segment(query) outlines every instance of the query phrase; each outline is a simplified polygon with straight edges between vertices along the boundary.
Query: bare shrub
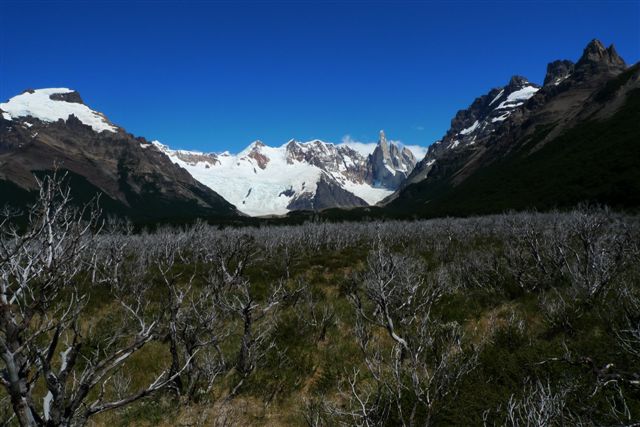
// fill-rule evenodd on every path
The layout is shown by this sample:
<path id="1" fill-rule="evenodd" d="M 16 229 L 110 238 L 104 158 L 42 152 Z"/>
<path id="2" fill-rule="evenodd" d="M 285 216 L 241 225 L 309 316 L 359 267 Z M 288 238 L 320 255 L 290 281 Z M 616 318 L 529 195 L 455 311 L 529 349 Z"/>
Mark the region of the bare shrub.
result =
<path id="1" fill-rule="evenodd" d="M 344 392 L 350 401 L 346 408 L 336 412 L 337 416 L 348 417 L 359 425 L 377 425 L 385 422 L 392 413 L 402 425 L 413 426 L 421 420 L 421 424 L 429 425 L 437 407 L 449 395 L 456 392 L 456 385 L 463 376 L 475 367 L 477 353 L 464 344 L 464 333 L 457 323 L 443 323 L 432 317 L 432 308 L 445 292 L 443 283 L 424 281 L 424 269 L 418 261 L 391 252 L 379 241 L 368 257 L 368 268 L 360 279 L 361 285 L 351 296 L 356 312 L 355 334 L 367 368 L 367 377 L 363 379 L 359 370 L 354 370 L 348 379 L 348 389 Z M 367 297 L 364 301 L 360 298 L 359 290 Z M 386 331 L 383 336 L 378 331 Z"/>
<path id="2" fill-rule="evenodd" d="M 537 381 L 532 384 L 525 385 L 521 398 L 517 398 L 512 394 L 504 409 L 505 414 L 504 425 L 509 426 L 546 427 L 544 426 L 572 424 L 571 417 L 566 414 L 566 398 L 569 390 L 565 388 L 558 391 L 554 391 L 548 382 L 544 383 L 540 381 Z"/>
<path id="3" fill-rule="evenodd" d="M 174 378 L 163 371 L 146 386 L 124 396 L 115 396 L 110 385 L 112 378 L 129 358 L 156 337 L 158 319 L 149 309 L 144 285 L 133 292 L 122 292 L 124 283 L 121 266 L 124 261 L 121 241 L 112 240 L 109 249 L 98 255 L 96 237 L 100 228 L 98 211 L 89 205 L 79 210 L 72 208 L 69 188 L 63 185 L 63 179 L 55 175 L 40 181 L 39 201 L 28 214 L 29 226 L 23 233 L 6 221 L 3 225 L 0 246 L 0 334 L 0 355 L 4 367 L 0 382 L 10 397 L 12 407 L 19 423 L 26 426 L 45 425 L 83 425 L 93 415 L 124 406 L 165 387 Z M 110 324 L 108 334 L 101 330 L 104 323 L 89 321 L 83 317 L 93 287 L 107 284 L 112 292 L 117 312 L 115 327 L 109 319 L 102 319 Z M 47 391 L 41 404 L 35 400 L 35 388 L 42 384 Z M 85 272 L 91 269 L 95 272 L 87 277 Z"/>

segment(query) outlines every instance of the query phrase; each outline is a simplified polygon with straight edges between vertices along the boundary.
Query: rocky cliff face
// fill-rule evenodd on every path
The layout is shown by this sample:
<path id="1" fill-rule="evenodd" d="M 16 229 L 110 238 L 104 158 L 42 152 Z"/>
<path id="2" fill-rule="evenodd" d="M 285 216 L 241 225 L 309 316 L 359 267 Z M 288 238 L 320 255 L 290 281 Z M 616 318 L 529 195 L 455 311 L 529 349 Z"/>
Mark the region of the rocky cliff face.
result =
<path id="1" fill-rule="evenodd" d="M 437 141 L 429 147 L 427 154 L 416 166 L 407 179 L 399 186 L 399 191 L 411 184 L 425 180 L 434 168 L 442 170 L 437 164 L 442 158 L 454 156 L 453 151 L 480 151 L 493 141 L 504 141 L 511 140 L 540 124 L 556 120 L 569 124 L 572 120 L 572 112 L 577 111 L 595 88 L 626 69 L 626 63 L 617 53 L 613 45 L 606 49 L 599 40 L 592 40 L 585 48 L 582 55 L 575 64 L 568 60 L 557 60 L 548 64 L 543 86 L 541 87 L 520 76 L 513 76 L 505 87 L 493 89 L 486 94 L 479 97 L 466 109 L 459 111 L 452 120 L 450 128 L 441 140 Z M 566 127 L 561 123 L 551 135 L 555 135 Z M 385 199 L 384 203 L 391 202 L 397 193 Z M 467 175 L 461 174 L 461 179 Z"/>
<path id="2" fill-rule="evenodd" d="M 293 210 L 318 210 L 336 207 L 347 208 L 371 205 L 391 194 L 413 169 L 416 161 L 410 150 L 387 141 L 382 131 L 379 141 L 370 154 L 364 154 L 347 145 L 329 143 L 319 140 L 304 142 L 292 140 L 279 147 L 270 147 L 258 140 L 236 155 L 175 151 L 158 143 L 154 145 L 175 162 L 189 171 L 193 177 L 221 194 L 249 215 L 281 215 Z"/>
<path id="3" fill-rule="evenodd" d="M 178 167 L 143 138 L 137 138 L 112 123 L 102 114 L 87 107 L 77 92 L 65 88 L 29 90 L 0 105 L 0 181 L 27 196 L 36 187 L 33 173 L 46 173 L 55 167 L 68 171 L 78 180 L 82 180 L 86 192 L 102 194 L 102 200 L 117 213 L 129 216 L 135 219 L 192 218 L 197 216 L 236 215 L 236 209 L 216 193 L 195 180 L 184 170 Z M 0 204 L 15 203 L 16 199 L 0 196 Z"/>
<path id="4" fill-rule="evenodd" d="M 557 86 L 574 72 L 574 63 L 569 60 L 557 60 L 552 62 L 547 65 L 547 69 L 544 81 L 544 86 L 553 85 Z"/>
<path id="5" fill-rule="evenodd" d="M 441 140 L 437 141 L 429 147 L 426 155 L 415 167 L 406 180 L 400 184 L 399 190 L 412 183 L 418 182 L 426 178 L 438 159 L 451 151 L 462 150 L 485 141 L 491 137 L 495 132 L 513 113 L 522 108 L 524 104 L 540 90 L 540 86 L 530 82 L 522 76 L 513 76 L 505 87 L 495 88 L 475 99 L 471 105 L 466 109 L 458 111 L 452 120 L 450 128 Z"/>

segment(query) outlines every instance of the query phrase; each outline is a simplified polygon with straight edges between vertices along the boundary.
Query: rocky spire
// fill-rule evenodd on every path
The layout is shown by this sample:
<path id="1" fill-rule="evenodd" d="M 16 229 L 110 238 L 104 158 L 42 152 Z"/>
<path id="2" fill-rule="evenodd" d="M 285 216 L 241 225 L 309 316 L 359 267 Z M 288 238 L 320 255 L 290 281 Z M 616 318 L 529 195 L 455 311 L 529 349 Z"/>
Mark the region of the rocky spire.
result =
<path id="1" fill-rule="evenodd" d="M 379 141 L 382 143 L 386 143 L 386 137 L 384 131 L 385 130 L 380 130 L 379 135 Z"/>
<path id="2" fill-rule="evenodd" d="M 390 153 L 389 148 L 384 131 L 385 130 L 380 130 L 378 144 L 375 151 L 379 149 L 380 153 L 382 156 L 384 162 L 388 162 L 390 158 Z"/>
<path id="3" fill-rule="evenodd" d="M 388 188 L 397 188 L 415 166 L 416 160 L 412 153 L 405 148 L 402 149 L 393 142 L 389 143 L 383 130 L 381 130 L 379 136 L 378 144 L 373 152 L 368 158 L 369 168 L 369 179 L 373 182 L 374 186 Z"/>
<path id="4" fill-rule="evenodd" d="M 598 40 L 594 39 L 586 46 L 581 57 L 575 66 L 576 71 L 578 71 L 582 74 L 587 73 L 591 74 L 606 71 L 621 71 L 626 68 L 626 64 L 623 59 L 619 56 L 613 45 L 612 45 L 607 48 Z"/>

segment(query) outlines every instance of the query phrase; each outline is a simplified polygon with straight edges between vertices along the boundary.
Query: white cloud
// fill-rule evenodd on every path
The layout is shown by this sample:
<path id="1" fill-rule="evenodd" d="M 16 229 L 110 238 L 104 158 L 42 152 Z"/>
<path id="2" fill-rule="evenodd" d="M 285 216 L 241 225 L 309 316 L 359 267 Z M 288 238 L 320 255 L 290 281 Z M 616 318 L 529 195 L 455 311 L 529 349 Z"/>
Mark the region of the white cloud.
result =
<path id="1" fill-rule="evenodd" d="M 417 160 L 421 160 L 426 155 L 427 151 L 427 147 L 420 146 L 416 145 L 405 145 L 405 147 L 412 151 Z"/>
<path id="2" fill-rule="evenodd" d="M 351 148 L 362 155 L 366 157 L 373 152 L 377 144 L 376 142 L 365 143 L 353 140 L 350 135 L 346 135 L 342 137 L 342 141 L 339 145 L 347 146 Z"/>
<path id="3" fill-rule="evenodd" d="M 427 147 L 425 147 L 417 145 L 408 145 L 399 140 L 388 140 L 389 142 L 394 144 L 400 147 L 403 147 L 409 149 L 414 155 L 418 160 L 420 160 L 425 156 L 427 151 Z"/>

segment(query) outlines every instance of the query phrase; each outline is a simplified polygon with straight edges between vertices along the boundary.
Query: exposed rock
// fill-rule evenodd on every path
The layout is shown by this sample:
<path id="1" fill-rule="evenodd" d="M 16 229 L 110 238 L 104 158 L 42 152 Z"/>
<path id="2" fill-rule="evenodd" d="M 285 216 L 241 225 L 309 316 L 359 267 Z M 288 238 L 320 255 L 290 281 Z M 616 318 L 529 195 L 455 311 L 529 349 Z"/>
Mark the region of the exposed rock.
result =
<path id="1" fill-rule="evenodd" d="M 265 169 L 269 161 L 269 158 L 263 154 L 256 150 L 249 152 L 248 156 L 256 161 L 258 165 L 261 169 Z"/>
<path id="2" fill-rule="evenodd" d="M 623 59 L 619 56 L 613 45 L 611 45 L 607 48 L 598 40 L 594 39 L 586 46 L 581 57 L 575 65 L 575 72 L 577 79 L 582 80 L 588 79 L 595 75 L 602 74 L 614 75 L 626 69 L 626 64 Z"/>
<path id="3" fill-rule="evenodd" d="M 366 202 L 360 198 L 342 188 L 335 180 L 323 174 L 314 193 L 309 192 L 303 193 L 290 202 L 288 206 L 289 210 L 321 210 L 329 208 L 347 208 L 369 206 Z"/>
<path id="4" fill-rule="evenodd" d="M 257 140 L 237 155 L 218 155 L 217 162 L 198 163 L 189 161 L 189 156 L 183 151 L 173 151 L 159 144 L 155 145 L 203 183 L 221 194 L 250 215 L 263 215 L 284 214 L 293 209 L 323 209 L 333 207 L 361 207 L 363 202 L 373 204 L 390 194 L 406 177 L 414 167 L 416 160 L 410 150 L 389 142 L 381 131 L 380 141 L 370 155 L 364 155 L 347 145 L 337 145 L 317 140 L 302 142 L 291 140 L 279 147 L 270 147 Z"/>
<path id="5" fill-rule="evenodd" d="M 524 77 L 515 75 L 511 77 L 508 83 L 504 87 L 491 89 L 488 93 L 477 98 L 473 102 L 467 109 L 458 111 L 451 121 L 451 126 L 443 138 L 429 146 L 426 156 L 415 165 L 408 177 L 399 186 L 398 192 L 408 185 L 425 179 L 439 159 L 446 155 L 452 150 L 463 150 L 481 143 L 491 138 L 498 128 L 509 119 L 513 120 L 519 115 L 518 111 L 524 109 L 527 102 L 540 90 L 540 86 L 530 82 Z M 394 198 L 395 194 L 383 201 L 384 204 Z"/>
<path id="6" fill-rule="evenodd" d="M 190 164 L 195 165 L 199 163 L 205 163 L 205 167 L 209 167 L 212 165 L 219 164 L 218 155 L 214 153 L 205 153 L 193 152 L 182 150 L 175 151 L 175 156 L 186 163 Z"/>
<path id="7" fill-rule="evenodd" d="M 63 101 L 73 103 L 85 104 L 84 103 L 80 95 L 77 91 L 71 91 L 73 92 L 63 93 L 56 93 L 49 95 L 50 99 L 59 101 Z"/>
<path id="8" fill-rule="evenodd" d="M 544 81 L 544 86 L 551 85 L 549 84 L 557 85 L 567 78 L 572 73 L 574 69 L 574 65 L 572 61 L 568 60 L 557 60 L 552 62 L 547 65 L 547 69 Z"/>
<path id="9" fill-rule="evenodd" d="M 367 181 L 376 186 L 392 189 L 396 189 L 405 180 L 416 164 L 416 160 L 412 153 L 406 147 L 401 150 L 394 144 L 389 145 L 386 139 L 385 133 L 381 129 L 378 143 L 374 151 L 368 158 L 369 168 L 369 173 L 367 177 Z"/>

